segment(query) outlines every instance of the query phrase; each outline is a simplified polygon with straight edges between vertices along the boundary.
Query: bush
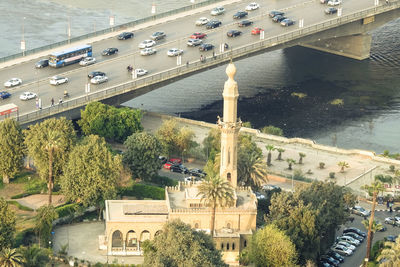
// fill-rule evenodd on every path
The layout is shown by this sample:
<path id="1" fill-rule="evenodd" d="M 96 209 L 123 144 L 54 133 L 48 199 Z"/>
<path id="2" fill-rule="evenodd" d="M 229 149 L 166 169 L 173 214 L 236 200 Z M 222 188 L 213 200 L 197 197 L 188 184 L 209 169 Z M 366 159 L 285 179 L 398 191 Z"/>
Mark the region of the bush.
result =
<path id="1" fill-rule="evenodd" d="M 390 165 L 389 168 L 390 171 L 393 172 L 395 171 L 395 166 L 394 165 Z"/>
<path id="2" fill-rule="evenodd" d="M 79 205 L 75 203 L 71 203 L 73 204 L 68 204 L 55 208 L 55 210 L 57 213 L 59 218 L 65 217 L 75 213 L 76 210 L 78 209 Z"/>
<path id="3" fill-rule="evenodd" d="M 168 186 L 175 186 L 179 183 L 177 181 L 172 179 L 165 176 L 162 176 L 158 175 L 156 176 L 151 178 L 150 182 L 157 184 L 157 185 Z"/>
<path id="4" fill-rule="evenodd" d="M 18 207 L 18 209 L 26 211 L 34 211 L 33 209 L 25 206 L 14 200 L 9 200 L 11 201 L 7 201 L 7 203 L 14 205 Z"/>
<path id="5" fill-rule="evenodd" d="M 283 130 L 277 127 L 270 125 L 271 126 L 266 126 L 261 129 L 262 134 L 263 133 L 279 136 L 284 136 L 283 131 Z"/>
<path id="6" fill-rule="evenodd" d="M 142 199 L 147 198 L 155 200 L 164 200 L 165 198 L 165 190 L 162 188 L 155 186 L 153 186 L 141 184 L 136 183 L 130 187 L 122 188 L 119 189 L 119 195 L 124 196 L 130 196 L 135 197 L 138 199 Z"/>
<path id="7" fill-rule="evenodd" d="M 27 193 L 32 192 L 38 192 L 45 191 L 47 187 L 47 186 L 46 182 L 38 178 L 33 178 L 35 179 L 30 179 L 24 186 L 24 188 Z"/>
<path id="8" fill-rule="evenodd" d="M 13 196 L 11 196 L 11 199 L 17 199 L 26 197 L 32 195 L 36 194 L 40 194 L 41 193 L 40 189 L 39 191 L 34 191 L 28 192 L 17 194 Z"/>
<path id="9" fill-rule="evenodd" d="M 384 246 L 384 242 L 385 242 L 384 240 L 380 240 L 376 242 L 375 242 L 371 249 L 370 258 L 371 261 L 375 261 L 381 250 Z"/>
<path id="10" fill-rule="evenodd" d="M 323 162 L 319 162 L 319 167 L 320 169 L 324 169 L 325 165 L 325 163 Z"/>
<path id="11" fill-rule="evenodd" d="M 335 172 L 330 172 L 329 174 L 329 178 L 334 179 L 335 177 Z"/>
<path id="12" fill-rule="evenodd" d="M 14 243 L 14 247 L 27 246 L 29 246 L 35 242 L 35 232 L 33 228 L 29 228 L 17 233 L 15 237 Z"/>

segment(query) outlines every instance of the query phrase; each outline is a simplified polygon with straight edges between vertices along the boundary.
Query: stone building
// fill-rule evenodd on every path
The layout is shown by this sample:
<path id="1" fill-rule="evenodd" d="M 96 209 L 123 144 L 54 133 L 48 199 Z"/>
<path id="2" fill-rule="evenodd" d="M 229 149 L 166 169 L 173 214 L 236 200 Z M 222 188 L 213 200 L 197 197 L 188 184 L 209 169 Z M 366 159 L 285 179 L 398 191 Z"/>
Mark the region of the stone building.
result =
<path id="1" fill-rule="evenodd" d="M 148 239 L 152 239 L 161 231 L 164 224 L 170 220 L 179 219 L 188 224 L 193 228 L 210 233 L 212 209 L 205 206 L 198 193 L 198 183 L 180 183 L 174 187 L 166 187 L 165 194 L 165 200 L 107 200 L 105 206 L 106 224 L 105 235 L 100 237 L 100 247 L 107 250 L 108 255 L 142 255 L 141 243 Z M 256 228 L 257 204 L 257 198 L 249 187 L 237 187 L 237 143 L 238 133 L 241 126 L 241 121 L 237 119 L 237 111 L 238 87 L 234 78 L 236 71 L 234 64 L 230 63 L 226 70 L 229 79 L 225 82 L 223 94 L 224 104 L 223 118 L 218 117 L 218 125 L 221 130 L 221 157 L 220 174 L 221 178 L 229 182 L 235 190 L 234 201 L 233 205 L 229 207 L 217 207 L 215 218 L 215 229 L 213 235 L 216 247 L 222 251 L 224 260 L 228 263 L 233 265 L 238 264 L 237 258 L 241 250 L 246 247 L 253 232 Z"/>

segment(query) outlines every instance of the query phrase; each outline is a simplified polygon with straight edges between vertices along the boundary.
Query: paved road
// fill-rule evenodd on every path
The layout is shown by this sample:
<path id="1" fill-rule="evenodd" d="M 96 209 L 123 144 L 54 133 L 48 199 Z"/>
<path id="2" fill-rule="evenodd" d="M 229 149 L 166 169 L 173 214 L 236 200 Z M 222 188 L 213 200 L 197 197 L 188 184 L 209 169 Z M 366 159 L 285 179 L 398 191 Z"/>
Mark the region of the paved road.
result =
<path id="1" fill-rule="evenodd" d="M 56 100 L 62 96 L 64 90 L 68 90 L 72 98 L 83 95 L 88 73 L 95 70 L 100 70 L 106 72 L 110 82 L 100 85 L 92 85 L 91 92 L 128 81 L 132 78 L 126 70 L 126 66 L 131 64 L 139 68 L 147 69 L 151 74 L 176 66 L 176 58 L 167 57 L 166 53 L 168 49 L 175 47 L 184 49 L 182 63 L 200 60 L 200 51 L 196 48 L 186 47 L 186 42 L 190 34 L 197 31 L 202 31 L 208 34 L 206 42 L 216 45 L 227 42 L 231 46 L 236 47 L 257 41 L 259 37 L 250 35 L 252 27 L 242 28 L 243 35 L 236 38 L 226 38 L 226 32 L 231 29 L 238 29 L 237 24 L 238 20 L 233 20 L 232 15 L 239 10 L 243 10 L 249 1 L 240 1 L 242 2 L 226 5 L 226 14 L 215 17 L 223 22 L 223 26 L 214 30 L 207 30 L 203 27 L 195 26 L 194 21 L 203 16 L 210 17 L 209 10 L 174 20 L 161 25 L 156 25 L 135 31 L 135 38 L 129 40 L 119 41 L 114 37 L 93 43 L 94 56 L 99 62 L 88 67 L 81 67 L 77 64 L 58 69 L 46 68 L 38 70 L 33 69 L 36 60 L 11 66 L 0 70 L 0 83 L 12 77 L 19 77 L 24 81 L 23 85 L 9 90 L 12 94 L 11 98 L 0 101 L 0 104 L 15 103 L 20 107 L 20 114 L 35 110 L 35 100 L 21 102 L 18 97 L 23 91 L 31 91 L 39 94 L 43 107 L 49 106 L 52 97 Z M 262 0 L 260 9 L 249 13 L 248 19 L 254 21 L 253 26 L 258 26 L 264 28 L 266 37 L 278 35 L 296 29 L 297 25 L 285 28 L 273 22 L 266 14 L 272 10 L 283 10 L 291 18 L 298 20 L 303 18 L 305 26 L 330 19 L 333 15 L 325 15 L 323 11 L 327 7 L 319 3 L 319 0 L 296 0 L 270 1 Z M 149 37 L 152 33 L 161 29 L 167 33 L 167 39 L 156 44 L 157 54 L 148 57 L 140 56 L 138 44 Z M 343 3 L 343 15 L 373 6 L 373 1 L 364 1 L 348 0 Z M 49 85 L 48 78 L 56 74 L 66 76 L 70 79 L 69 83 L 55 87 Z M 120 52 L 118 56 L 101 57 L 101 51 L 108 47 L 117 47 Z M 201 53 L 207 57 L 211 57 L 212 51 Z"/>

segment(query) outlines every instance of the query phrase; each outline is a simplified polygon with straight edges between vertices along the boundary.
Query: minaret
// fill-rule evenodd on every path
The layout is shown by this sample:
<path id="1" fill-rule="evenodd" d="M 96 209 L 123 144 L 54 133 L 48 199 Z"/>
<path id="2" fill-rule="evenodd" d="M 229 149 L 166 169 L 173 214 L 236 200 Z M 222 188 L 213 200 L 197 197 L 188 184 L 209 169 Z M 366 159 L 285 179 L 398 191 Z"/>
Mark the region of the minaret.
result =
<path id="1" fill-rule="evenodd" d="M 223 116 L 222 120 L 218 116 L 218 125 L 221 130 L 221 145 L 220 174 L 221 178 L 229 182 L 235 189 L 237 186 L 237 145 L 238 135 L 242 122 L 237 120 L 237 100 L 239 95 L 237 83 L 234 79 L 236 72 L 236 68 L 232 62 L 226 67 L 226 73 L 229 79 L 225 82 L 223 94 L 224 101 L 223 106 Z"/>

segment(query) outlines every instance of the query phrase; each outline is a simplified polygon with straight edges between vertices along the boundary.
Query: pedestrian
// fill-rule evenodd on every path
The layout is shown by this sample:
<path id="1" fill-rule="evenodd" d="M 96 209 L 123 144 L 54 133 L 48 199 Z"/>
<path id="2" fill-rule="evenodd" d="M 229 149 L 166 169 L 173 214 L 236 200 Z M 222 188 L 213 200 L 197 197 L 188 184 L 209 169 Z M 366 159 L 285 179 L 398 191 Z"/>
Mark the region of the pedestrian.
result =
<path id="1" fill-rule="evenodd" d="M 388 198 L 386 205 L 388 210 L 389 210 L 389 205 L 390 207 L 389 203 L 389 199 Z"/>
<path id="2" fill-rule="evenodd" d="M 200 55 L 200 61 L 203 62 L 204 58 L 203 60 L 203 55 Z"/>
<path id="3" fill-rule="evenodd" d="M 59 104 L 62 104 L 63 101 L 62 98 L 59 98 Z"/>
<path id="4" fill-rule="evenodd" d="M 51 101 L 51 106 L 54 106 L 54 98 L 52 98 Z"/>
<path id="5" fill-rule="evenodd" d="M 189 67 L 189 61 L 186 62 L 186 67 Z"/>
<path id="6" fill-rule="evenodd" d="M 216 59 L 216 54 L 214 50 L 213 53 L 213 58 Z"/>
<path id="7" fill-rule="evenodd" d="M 392 213 L 393 211 L 392 206 L 393 208 L 393 204 L 391 201 L 389 204 L 389 212 Z"/>

